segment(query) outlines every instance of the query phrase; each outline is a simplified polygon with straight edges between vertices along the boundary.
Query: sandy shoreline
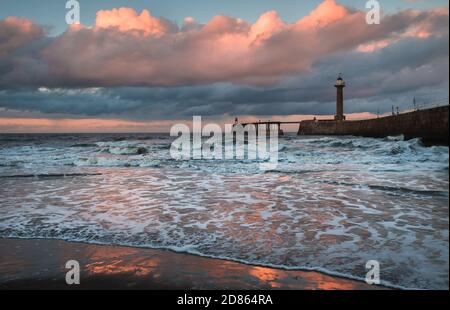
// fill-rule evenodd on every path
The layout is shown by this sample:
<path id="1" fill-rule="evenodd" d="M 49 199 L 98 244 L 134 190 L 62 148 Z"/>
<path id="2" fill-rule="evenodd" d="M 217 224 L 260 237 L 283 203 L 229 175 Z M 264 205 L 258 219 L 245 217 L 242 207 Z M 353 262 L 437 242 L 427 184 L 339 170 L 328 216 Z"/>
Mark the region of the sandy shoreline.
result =
<path id="1" fill-rule="evenodd" d="M 51 240 L 0 239 L 0 289 L 151 289 L 304 289 L 335 290 L 380 289 L 380 287 L 371 286 L 361 282 L 330 276 L 316 272 L 292 271 L 248 265 L 225 260 L 206 258 L 163 250 L 97 245 Z M 81 284 L 75 287 L 65 284 L 65 263 L 70 260 L 78 260 L 81 267 Z"/>

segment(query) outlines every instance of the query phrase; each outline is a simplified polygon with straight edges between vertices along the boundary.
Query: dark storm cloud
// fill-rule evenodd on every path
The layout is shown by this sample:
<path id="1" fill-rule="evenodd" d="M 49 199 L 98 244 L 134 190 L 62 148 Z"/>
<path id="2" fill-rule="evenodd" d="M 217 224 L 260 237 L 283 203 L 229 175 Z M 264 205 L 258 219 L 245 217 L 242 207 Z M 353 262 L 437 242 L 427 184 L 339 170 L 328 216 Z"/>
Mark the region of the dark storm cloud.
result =
<path id="1" fill-rule="evenodd" d="M 321 59 L 312 68 L 309 74 L 289 77 L 273 87 L 241 86 L 229 83 L 219 83 L 201 86 L 167 87 L 134 87 L 71 89 L 13 89 L 0 91 L 0 106 L 10 109 L 91 116 L 114 115 L 126 118 L 141 119 L 157 119 L 175 117 L 189 117 L 193 115 L 277 115 L 300 114 L 334 114 L 334 103 L 335 90 L 333 85 L 337 72 L 343 72 L 348 85 L 346 92 L 346 112 L 378 111 L 385 112 L 390 110 L 392 105 L 409 106 L 414 95 L 421 101 L 427 101 L 448 96 L 448 36 L 444 37 L 416 38 L 408 38 L 371 53 L 352 51 Z"/>

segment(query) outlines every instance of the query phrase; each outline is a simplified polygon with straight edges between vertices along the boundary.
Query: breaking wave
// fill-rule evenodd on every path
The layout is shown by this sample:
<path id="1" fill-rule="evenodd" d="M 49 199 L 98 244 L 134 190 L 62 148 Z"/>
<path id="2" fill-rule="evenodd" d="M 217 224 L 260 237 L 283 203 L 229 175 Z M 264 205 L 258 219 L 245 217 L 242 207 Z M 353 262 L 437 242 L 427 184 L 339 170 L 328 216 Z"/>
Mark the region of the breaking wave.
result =
<path id="1" fill-rule="evenodd" d="M 37 238 L 52 238 L 82 242 L 171 249 L 209 257 L 221 258 L 259 265 L 290 269 L 314 270 L 361 280 L 365 274 L 365 261 L 378 259 L 383 267 L 383 284 L 396 287 L 448 289 L 448 184 L 449 158 L 448 147 L 438 146 L 426 147 L 418 139 L 406 140 L 401 136 L 381 139 L 349 137 L 298 137 L 294 135 L 279 139 L 279 165 L 268 171 L 261 170 L 257 160 L 175 160 L 170 158 L 169 148 L 172 140 L 169 136 L 145 134 L 112 135 L 37 136 L 21 138 L 10 137 L 0 146 L 0 237 Z"/>

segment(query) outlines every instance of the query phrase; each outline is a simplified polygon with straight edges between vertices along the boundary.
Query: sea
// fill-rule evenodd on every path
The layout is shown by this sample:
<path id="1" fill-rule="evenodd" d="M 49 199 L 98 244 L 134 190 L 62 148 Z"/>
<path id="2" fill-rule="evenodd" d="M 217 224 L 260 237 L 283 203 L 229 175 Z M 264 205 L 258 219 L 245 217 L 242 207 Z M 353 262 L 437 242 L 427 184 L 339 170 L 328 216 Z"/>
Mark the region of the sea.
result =
<path id="1" fill-rule="evenodd" d="M 367 273 L 366 263 L 372 259 L 379 263 L 381 284 L 389 287 L 411 289 L 449 289 L 449 146 L 424 146 L 419 139 L 405 140 L 401 137 L 374 138 L 285 135 L 279 139 L 279 162 L 274 169 L 262 171 L 258 161 L 246 159 L 189 159 L 177 160 L 170 157 L 170 147 L 174 138 L 166 134 L 0 134 L 0 238 L 55 239 L 87 243 L 163 249 L 207 257 L 224 259 L 255 265 L 294 270 L 313 270 L 332 275 L 364 281 Z"/>

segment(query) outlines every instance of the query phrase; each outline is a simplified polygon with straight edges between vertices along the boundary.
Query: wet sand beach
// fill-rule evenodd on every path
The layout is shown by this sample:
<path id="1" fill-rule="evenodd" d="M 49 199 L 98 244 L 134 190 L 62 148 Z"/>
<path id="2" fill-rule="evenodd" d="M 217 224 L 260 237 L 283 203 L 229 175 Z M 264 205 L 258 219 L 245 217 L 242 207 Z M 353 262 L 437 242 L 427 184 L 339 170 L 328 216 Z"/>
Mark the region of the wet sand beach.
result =
<path id="1" fill-rule="evenodd" d="M 226 260 L 213 259 L 164 250 L 98 245 L 51 240 L 33 240 L 0 238 L 0 289 L 56 289 L 60 290 L 71 289 L 145 289 L 149 290 L 170 289 L 306 289 L 331 290 L 382 289 L 382 287 L 371 286 L 361 282 L 330 276 L 316 272 L 300 271 L 292 271 L 248 265 Z M 78 260 L 81 268 L 81 284 L 77 286 L 68 286 L 65 281 L 66 272 L 65 265 L 68 260 Z"/>

